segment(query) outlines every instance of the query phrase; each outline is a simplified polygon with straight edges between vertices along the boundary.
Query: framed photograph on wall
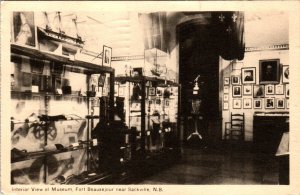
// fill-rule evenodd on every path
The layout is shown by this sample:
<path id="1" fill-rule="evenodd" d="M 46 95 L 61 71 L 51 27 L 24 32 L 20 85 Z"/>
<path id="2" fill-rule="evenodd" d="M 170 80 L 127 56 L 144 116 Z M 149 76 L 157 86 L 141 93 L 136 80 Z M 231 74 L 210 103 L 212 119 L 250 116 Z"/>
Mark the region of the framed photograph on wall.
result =
<path id="1" fill-rule="evenodd" d="M 252 85 L 244 85 L 243 88 L 243 95 L 252 95 Z"/>
<path id="2" fill-rule="evenodd" d="M 254 99 L 253 103 L 254 101 L 254 109 L 261 109 L 262 107 L 262 99 Z"/>
<path id="3" fill-rule="evenodd" d="M 229 86 L 224 86 L 224 94 L 228 94 L 229 92 Z"/>
<path id="4" fill-rule="evenodd" d="M 242 70 L 242 83 L 245 84 L 255 84 L 256 82 L 256 68 L 254 67 L 250 67 L 248 68 L 244 68 L 240 69 Z"/>
<path id="5" fill-rule="evenodd" d="M 155 96 L 156 94 L 156 88 L 154 87 L 149 87 L 149 94 L 148 92 L 149 96 Z"/>
<path id="6" fill-rule="evenodd" d="M 102 61 L 102 65 L 105 66 L 109 66 L 110 68 L 111 64 L 112 52 L 112 48 L 107 46 L 103 45 L 103 50 Z"/>
<path id="7" fill-rule="evenodd" d="M 230 100 L 229 99 L 229 95 L 228 94 L 224 94 L 223 96 L 223 100 L 226 101 Z"/>
<path id="8" fill-rule="evenodd" d="M 233 99 L 233 109 L 241 109 L 242 100 L 240 99 Z"/>
<path id="9" fill-rule="evenodd" d="M 253 88 L 253 96 L 254 98 L 263 97 L 265 96 L 265 86 L 263 85 L 254 85 Z"/>
<path id="10" fill-rule="evenodd" d="M 224 102 L 223 105 L 223 110 L 228 110 L 229 108 L 229 103 L 228 102 Z"/>
<path id="11" fill-rule="evenodd" d="M 233 86 L 232 89 L 232 96 L 235 97 L 242 97 L 242 86 L 240 85 L 235 85 L 237 86 Z"/>
<path id="12" fill-rule="evenodd" d="M 285 87 L 285 95 L 288 99 L 289 97 L 290 92 L 289 89 L 289 84 L 286 84 Z"/>
<path id="13" fill-rule="evenodd" d="M 265 94 L 268 95 L 274 95 L 275 93 L 274 85 L 266 85 L 265 88 Z"/>
<path id="14" fill-rule="evenodd" d="M 240 76 L 234 75 L 236 76 L 231 76 L 231 81 L 232 85 L 239 85 L 240 83 Z"/>
<path id="15" fill-rule="evenodd" d="M 275 85 L 275 94 L 278 95 L 283 95 L 284 93 L 284 86 L 280 84 L 281 85 Z"/>
<path id="16" fill-rule="evenodd" d="M 252 107 L 252 99 L 250 98 L 247 98 L 243 99 L 243 108 L 246 109 L 251 109 Z"/>
<path id="17" fill-rule="evenodd" d="M 262 84 L 278 84 L 280 79 L 280 60 L 278 59 L 270 59 L 268 60 L 260 60 L 259 63 L 259 75 L 260 79 L 259 83 Z"/>
<path id="18" fill-rule="evenodd" d="M 274 109 L 275 108 L 275 104 L 274 99 L 276 98 L 266 98 L 265 101 L 265 109 Z"/>
<path id="19" fill-rule="evenodd" d="M 276 98 L 276 108 L 279 109 L 284 109 L 285 107 L 285 102 L 284 98 Z"/>
<path id="20" fill-rule="evenodd" d="M 224 85 L 229 85 L 230 83 L 230 77 L 224 77 Z"/>
<path id="21" fill-rule="evenodd" d="M 289 65 L 283 65 L 282 70 L 282 83 L 289 83 Z"/>

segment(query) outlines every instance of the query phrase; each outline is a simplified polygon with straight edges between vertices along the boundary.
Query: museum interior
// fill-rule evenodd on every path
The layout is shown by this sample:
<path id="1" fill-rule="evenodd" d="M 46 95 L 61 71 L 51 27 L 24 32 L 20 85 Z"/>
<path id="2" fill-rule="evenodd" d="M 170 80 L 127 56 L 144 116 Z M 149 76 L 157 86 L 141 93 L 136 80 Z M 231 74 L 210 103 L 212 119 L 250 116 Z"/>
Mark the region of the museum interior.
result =
<path id="1" fill-rule="evenodd" d="M 265 12 L 230 11 L 184 12 L 44 12 L 16 11 L 11 13 L 10 64 L 11 95 L 10 104 L 11 150 L 10 154 L 11 174 L 11 184 L 36 184 L 69 185 L 90 184 L 94 185 L 109 184 L 250 184 L 289 185 L 289 20 L 288 13 L 279 11 Z"/>

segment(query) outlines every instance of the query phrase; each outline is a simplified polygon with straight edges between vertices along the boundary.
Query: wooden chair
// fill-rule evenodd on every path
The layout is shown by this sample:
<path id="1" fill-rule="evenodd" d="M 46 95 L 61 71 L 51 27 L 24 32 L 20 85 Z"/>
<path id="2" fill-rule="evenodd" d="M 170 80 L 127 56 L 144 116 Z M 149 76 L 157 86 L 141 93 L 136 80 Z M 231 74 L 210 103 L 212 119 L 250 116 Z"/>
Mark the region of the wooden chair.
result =
<path id="1" fill-rule="evenodd" d="M 225 140 L 231 140 L 244 141 L 245 135 L 244 127 L 245 125 L 245 117 L 244 113 L 240 114 L 235 114 L 231 113 L 230 122 L 225 122 Z"/>

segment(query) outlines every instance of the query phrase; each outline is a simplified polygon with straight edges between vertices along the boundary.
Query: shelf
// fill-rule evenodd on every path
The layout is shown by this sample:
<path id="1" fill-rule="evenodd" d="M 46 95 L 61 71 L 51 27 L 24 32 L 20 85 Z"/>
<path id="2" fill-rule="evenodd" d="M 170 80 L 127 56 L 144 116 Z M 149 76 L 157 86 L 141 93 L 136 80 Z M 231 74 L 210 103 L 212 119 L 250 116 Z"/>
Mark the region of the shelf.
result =
<path id="1" fill-rule="evenodd" d="M 120 77 L 115 77 L 115 81 L 118 82 L 127 82 L 140 83 L 144 81 L 150 81 L 154 82 L 159 83 L 158 85 L 163 87 L 164 86 L 170 85 L 174 86 L 178 86 L 180 85 L 172 81 L 166 80 L 162 78 L 153 77 L 145 76 L 137 76 L 133 77 L 127 76 L 118 76 Z"/>

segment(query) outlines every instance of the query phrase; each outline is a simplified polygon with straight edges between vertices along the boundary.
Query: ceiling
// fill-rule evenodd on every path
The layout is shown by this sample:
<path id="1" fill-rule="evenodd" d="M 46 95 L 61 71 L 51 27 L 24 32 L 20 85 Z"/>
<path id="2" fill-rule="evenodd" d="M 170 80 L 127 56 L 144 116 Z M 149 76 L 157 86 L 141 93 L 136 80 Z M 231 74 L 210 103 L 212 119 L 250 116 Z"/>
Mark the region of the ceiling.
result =
<path id="1" fill-rule="evenodd" d="M 144 50 L 142 29 L 139 21 L 137 12 L 83 12 L 77 13 L 73 12 L 67 13 L 62 13 L 63 22 L 72 17 L 77 16 L 78 33 L 85 41 L 85 49 L 101 53 L 104 44 L 113 48 L 113 56 L 142 55 Z M 246 47 L 259 47 L 277 44 L 288 44 L 289 37 L 288 36 L 288 14 L 284 12 L 245 12 L 245 37 Z"/>

